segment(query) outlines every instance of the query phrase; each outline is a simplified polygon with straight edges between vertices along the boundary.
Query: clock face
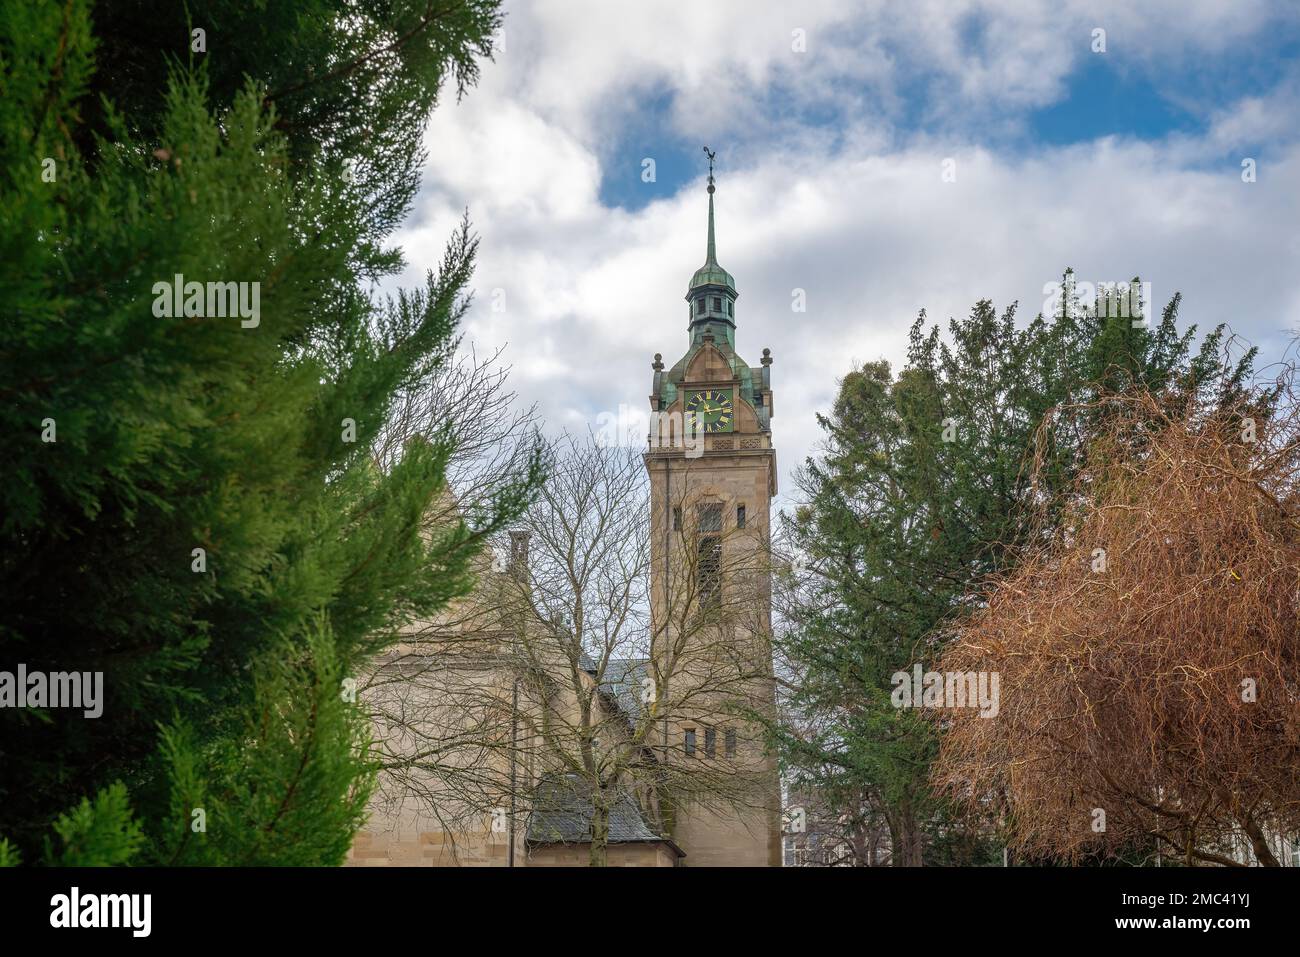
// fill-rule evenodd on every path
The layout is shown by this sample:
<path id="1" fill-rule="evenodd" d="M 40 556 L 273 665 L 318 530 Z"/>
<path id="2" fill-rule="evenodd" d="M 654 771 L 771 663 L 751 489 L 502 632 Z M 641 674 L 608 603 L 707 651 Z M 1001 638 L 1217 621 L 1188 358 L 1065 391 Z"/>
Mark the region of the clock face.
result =
<path id="1" fill-rule="evenodd" d="M 686 400 L 685 409 L 688 422 L 692 419 L 700 423 L 702 430 L 707 433 L 727 432 L 732 430 L 734 419 L 732 400 L 730 391 L 706 390 L 689 393 Z"/>

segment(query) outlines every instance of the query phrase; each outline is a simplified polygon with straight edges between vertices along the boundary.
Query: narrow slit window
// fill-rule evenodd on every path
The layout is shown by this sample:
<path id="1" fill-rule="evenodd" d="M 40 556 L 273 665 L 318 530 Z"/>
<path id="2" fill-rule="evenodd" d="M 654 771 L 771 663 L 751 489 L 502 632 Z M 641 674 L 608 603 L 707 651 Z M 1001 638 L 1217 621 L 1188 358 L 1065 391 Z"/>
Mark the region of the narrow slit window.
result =
<path id="1" fill-rule="evenodd" d="M 680 507 L 674 507 L 672 515 L 672 526 L 674 531 L 679 531 L 681 528 L 681 521 L 682 513 Z"/>
<path id="2" fill-rule="evenodd" d="M 721 567 L 722 547 L 719 533 L 722 529 L 722 503 L 707 503 L 699 506 L 698 517 L 699 538 L 697 560 L 698 586 L 701 609 L 715 608 L 721 603 Z"/>
<path id="3" fill-rule="evenodd" d="M 746 506 L 744 505 L 737 506 L 736 519 L 736 524 L 738 529 L 744 529 L 746 526 Z"/>
<path id="4" fill-rule="evenodd" d="M 684 749 L 687 756 L 694 756 L 696 752 L 696 731 L 693 729 L 686 729 L 684 735 Z"/>
<path id="5" fill-rule="evenodd" d="M 700 538 L 698 560 L 698 588 L 701 608 L 715 608 L 720 604 L 721 592 L 721 539 L 716 535 L 707 535 Z"/>
<path id="6" fill-rule="evenodd" d="M 736 756 L 737 744 L 737 734 L 735 728 L 729 728 L 725 730 L 724 739 L 724 744 L 725 754 L 727 758 L 733 758 Z"/>
<path id="7" fill-rule="evenodd" d="M 706 756 L 710 758 L 715 757 L 716 747 L 716 730 L 712 728 L 706 728 L 704 738 L 704 751 Z"/>

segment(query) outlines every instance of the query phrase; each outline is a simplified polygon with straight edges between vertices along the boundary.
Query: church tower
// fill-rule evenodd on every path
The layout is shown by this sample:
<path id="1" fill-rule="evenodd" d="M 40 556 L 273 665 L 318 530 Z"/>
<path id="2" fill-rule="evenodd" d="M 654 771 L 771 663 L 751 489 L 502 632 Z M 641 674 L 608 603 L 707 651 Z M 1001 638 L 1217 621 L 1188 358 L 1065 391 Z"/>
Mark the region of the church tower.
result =
<path id="1" fill-rule="evenodd" d="M 780 796 L 775 758 L 765 754 L 761 728 L 745 716 L 775 712 L 771 646 L 770 503 L 778 487 L 772 432 L 771 352 L 764 348 L 760 366 L 750 367 L 736 351 L 736 287 L 733 277 L 718 264 L 715 237 L 713 154 L 706 149 L 709 159 L 706 261 L 692 276 L 688 290 L 688 343 L 684 355 L 666 371 L 660 353 L 653 363 L 650 442 L 645 461 L 651 483 L 651 594 L 652 652 L 663 707 L 656 733 L 672 795 L 664 814 L 674 839 L 684 852 L 683 866 L 781 866 Z"/>

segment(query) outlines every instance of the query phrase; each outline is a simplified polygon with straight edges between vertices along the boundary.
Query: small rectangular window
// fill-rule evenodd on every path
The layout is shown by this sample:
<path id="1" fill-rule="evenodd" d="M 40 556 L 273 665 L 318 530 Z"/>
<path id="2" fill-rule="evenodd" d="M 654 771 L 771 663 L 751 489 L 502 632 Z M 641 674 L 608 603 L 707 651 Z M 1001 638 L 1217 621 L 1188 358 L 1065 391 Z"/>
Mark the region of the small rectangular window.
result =
<path id="1" fill-rule="evenodd" d="M 737 506 L 736 519 L 736 524 L 738 529 L 744 529 L 746 526 L 746 507 L 742 505 Z"/>
<path id="2" fill-rule="evenodd" d="M 693 729 L 686 729 L 684 736 L 684 747 L 686 756 L 694 756 L 696 752 L 696 731 Z"/>
<path id="3" fill-rule="evenodd" d="M 681 521 L 682 513 L 680 507 L 673 507 L 673 530 L 677 531 L 681 529 Z"/>
<path id="4" fill-rule="evenodd" d="M 706 756 L 710 758 L 714 757 L 716 752 L 716 730 L 712 728 L 706 728 L 704 738 L 704 751 Z"/>
<path id="5" fill-rule="evenodd" d="M 733 304 L 729 299 L 726 304 L 726 310 L 729 317 L 733 316 Z"/>
<path id="6" fill-rule="evenodd" d="M 720 297 L 713 297 L 713 312 L 721 312 L 722 310 Z"/>
<path id="7" fill-rule="evenodd" d="M 729 728 L 725 730 L 724 739 L 725 757 L 732 758 L 736 757 L 737 743 L 737 733 L 735 729 Z"/>

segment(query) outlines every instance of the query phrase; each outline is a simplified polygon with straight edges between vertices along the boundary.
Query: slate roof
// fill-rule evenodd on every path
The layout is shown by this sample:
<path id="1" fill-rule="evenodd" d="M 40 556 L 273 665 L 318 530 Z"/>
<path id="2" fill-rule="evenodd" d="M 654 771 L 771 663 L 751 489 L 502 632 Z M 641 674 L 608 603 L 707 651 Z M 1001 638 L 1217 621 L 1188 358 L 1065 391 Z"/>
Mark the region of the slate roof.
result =
<path id="1" fill-rule="evenodd" d="M 533 809 L 528 819 L 527 840 L 533 843 L 585 843 L 591 841 L 591 822 L 594 812 L 587 785 L 573 775 L 556 775 L 541 779 L 535 793 Z M 646 821 L 631 794 L 624 791 L 618 794 L 610 812 L 609 843 L 660 842 L 666 840 L 654 833 Z"/>
<path id="2" fill-rule="evenodd" d="M 647 659 L 611 659 L 607 664 L 601 689 L 610 695 L 619 708 L 633 722 L 639 720 L 642 714 L 643 696 L 643 680 L 649 675 L 649 663 Z"/>
<path id="3" fill-rule="evenodd" d="M 648 659 L 638 658 L 623 659 L 611 658 L 607 662 L 600 690 L 609 696 L 630 721 L 634 722 L 640 718 L 642 709 L 643 681 L 648 674 Z M 580 668 L 595 678 L 598 668 L 595 660 L 585 652 L 581 652 L 579 662 Z"/>

